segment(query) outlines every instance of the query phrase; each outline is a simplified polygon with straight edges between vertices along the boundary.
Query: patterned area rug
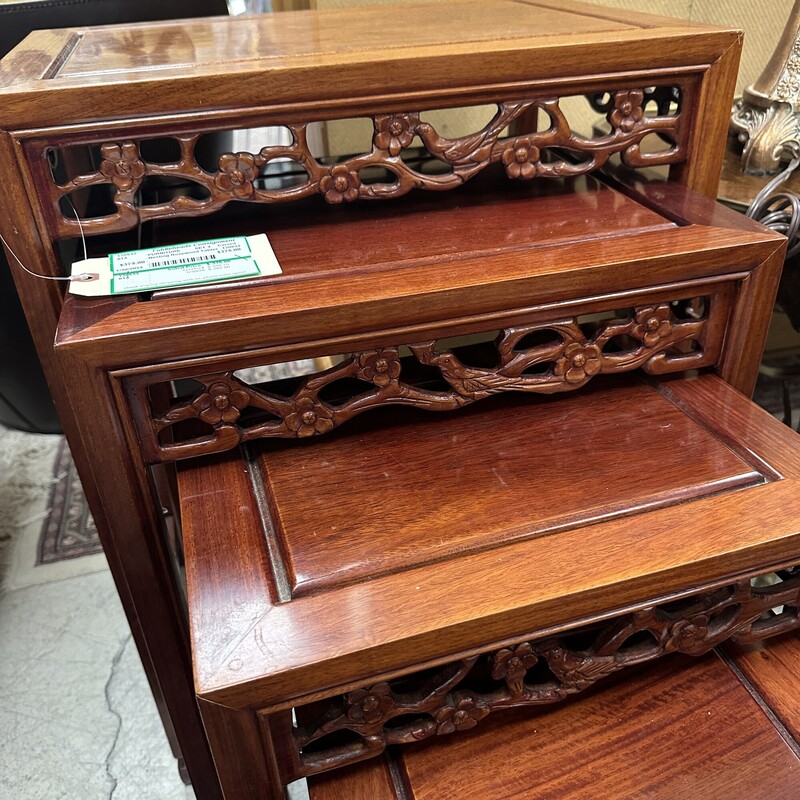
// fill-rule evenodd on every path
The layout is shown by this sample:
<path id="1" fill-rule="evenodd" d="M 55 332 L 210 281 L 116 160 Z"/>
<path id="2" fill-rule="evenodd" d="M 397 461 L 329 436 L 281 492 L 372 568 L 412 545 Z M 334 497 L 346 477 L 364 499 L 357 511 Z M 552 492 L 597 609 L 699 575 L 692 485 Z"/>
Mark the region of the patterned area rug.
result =
<path id="1" fill-rule="evenodd" d="M 62 438 L 58 448 L 56 459 L 54 464 L 53 485 L 49 503 L 50 512 L 43 525 L 37 555 L 37 565 L 47 564 L 101 552 L 102 549 L 94 522 L 88 508 L 83 490 L 66 440 Z"/>

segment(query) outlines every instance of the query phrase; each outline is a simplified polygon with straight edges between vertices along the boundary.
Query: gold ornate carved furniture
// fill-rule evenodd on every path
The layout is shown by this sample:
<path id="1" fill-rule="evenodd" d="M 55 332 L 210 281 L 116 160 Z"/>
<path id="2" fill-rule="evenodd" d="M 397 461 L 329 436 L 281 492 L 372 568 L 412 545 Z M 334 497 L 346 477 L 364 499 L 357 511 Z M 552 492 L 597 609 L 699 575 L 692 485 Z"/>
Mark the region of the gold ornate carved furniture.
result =
<path id="1" fill-rule="evenodd" d="M 95 300 L 63 295 L 58 284 L 14 272 L 156 698 L 200 799 L 281 798 L 287 782 L 311 776 L 314 796 L 379 797 L 367 787 L 399 762 L 385 748 L 479 727 L 503 723 L 504 708 L 563 700 L 612 673 L 674 651 L 696 656 L 731 638 L 746 642 L 796 627 L 800 559 L 797 438 L 749 402 L 784 250 L 782 237 L 713 204 L 739 50 L 739 33 L 568 3 L 502 1 L 394 8 L 389 48 L 384 9 L 37 33 L 0 64 L 0 162 L 8 188 L 0 198 L 0 231 L 21 262 L 40 275 L 64 276 L 57 244 L 86 234 L 92 253 L 266 231 L 282 268 L 281 276 Z M 312 126 L 356 116 L 371 120 L 361 154 L 332 161 L 313 151 Z M 201 157 L 208 133 L 265 127 L 262 149 Z M 445 136 L 429 111 L 489 105 L 488 122 L 465 134 Z M 565 99 L 587 95 L 606 118 L 607 132 L 592 139 L 572 130 Z M 332 358 L 329 370 L 264 384 L 248 377 L 251 367 Z M 173 160 L 151 158 L 153 141 L 167 141 Z M 617 161 L 633 175 L 625 185 L 609 174 Z M 669 180 L 648 180 L 650 166 L 669 167 Z M 336 796 L 339 780 L 357 785 Z"/>
<path id="2" fill-rule="evenodd" d="M 742 98 L 737 101 L 731 119 L 731 126 L 744 144 L 740 167 L 742 172 L 755 175 L 773 174 L 778 172 L 782 161 L 789 162 L 800 153 L 800 126 L 797 121 L 800 108 L 800 3 L 795 2 L 788 16 L 782 36 L 763 71 L 754 84 L 745 88 Z"/>

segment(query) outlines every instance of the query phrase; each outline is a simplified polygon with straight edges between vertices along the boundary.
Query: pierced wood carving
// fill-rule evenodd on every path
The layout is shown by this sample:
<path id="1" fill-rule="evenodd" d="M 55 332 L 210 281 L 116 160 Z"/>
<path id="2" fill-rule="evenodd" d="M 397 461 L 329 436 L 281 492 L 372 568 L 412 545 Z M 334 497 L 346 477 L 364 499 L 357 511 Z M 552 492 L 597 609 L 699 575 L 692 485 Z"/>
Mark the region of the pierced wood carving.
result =
<path id="1" fill-rule="evenodd" d="M 656 115 L 660 117 L 674 116 L 680 113 L 682 101 L 682 92 L 680 86 L 651 86 L 644 89 L 642 97 L 641 107 L 646 110 L 650 107 L 654 109 Z M 616 98 L 613 93 L 604 92 L 588 95 L 587 98 L 593 109 L 600 113 L 607 114 L 613 112 Z"/>
<path id="2" fill-rule="evenodd" d="M 454 139 L 443 138 L 418 112 L 401 112 L 373 116 L 372 150 L 334 165 L 323 164 L 310 151 L 307 135 L 308 123 L 284 125 L 292 134 L 292 144 L 263 147 L 258 153 L 241 152 L 221 154 L 216 172 L 205 171 L 198 162 L 194 151 L 202 133 L 174 136 L 180 146 L 180 160 L 170 164 L 151 163 L 142 158 L 138 140 L 107 141 L 100 145 L 101 162 L 94 173 L 77 176 L 65 184 L 48 186 L 56 236 L 78 236 L 78 224 L 60 211 L 60 198 L 76 190 L 102 184 L 112 185 L 116 214 L 83 220 L 84 233 L 93 234 L 127 230 L 142 222 L 168 217 L 209 215 L 233 200 L 264 203 L 285 202 L 321 194 L 327 203 L 338 204 L 361 199 L 384 199 L 402 196 L 413 189 L 446 190 L 457 187 L 490 164 L 500 161 L 511 179 L 578 175 L 598 169 L 616 152 L 630 167 L 683 162 L 686 155 L 679 113 L 647 117 L 644 108 L 646 89 L 634 88 L 607 93 L 608 99 L 603 108 L 612 132 L 596 138 L 587 138 L 574 133 L 556 97 L 499 103 L 494 117 L 481 131 Z M 208 195 L 203 200 L 182 195 L 162 204 L 140 205 L 136 195 L 147 176 L 178 177 L 202 189 Z M 307 174 L 300 185 L 270 189 L 263 184 L 262 171 L 276 159 L 291 160 Z M 401 156 L 418 136 L 428 156 L 442 163 L 442 173 L 418 171 Z M 505 130 L 524 116 L 541 111 L 549 121 L 549 127 L 514 137 L 500 138 Z M 645 154 L 639 145 L 648 134 L 657 134 L 672 144 L 666 151 Z M 392 182 L 365 182 L 363 170 L 381 166 L 394 176 Z"/>
<path id="3" fill-rule="evenodd" d="M 590 330 L 575 318 L 509 328 L 500 332 L 494 343 L 494 366 L 470 366 L 453 349 L 440 349 L 436 340 L 408 345 L 412 355 L 401 359 L 399 346 L 354 353 L 332 368 L 304 379 L 291 396 L 284 396 L 242 382 L 231 371 L 193 378 L 205 387 L 188 400 L 175 403 L 162 414 L 147 413 L 136 415 L 144 450 L 150 460 L 172 460 L 230 449 L 243 442 L 266 437 L 301 438 L 324 434 L 368 409 L 397 404 L 435 411 L 453 410 L 498 393 L 513 391 L 549 394 L 579 389 L 597 375 L 627 372 L 640 367 L 653 375 L 708 365 L 703 346 L 711 299 L 705 298 L 695 302 L 703 310 L 700 318 L 679 319 L 667 303 L 637 307 Z M 166 441 L 163 433 L 177 424 L 196 419 L 210 429 L 209 434 L 184 441 Z M 414 381 L 413 374 L 418 365 L 436 368 L 439 386 Z M 343 379 L 350 379 L 350 392 L 326 401 L 320 394 L 335 395 L 332 384 Z M 353 380 L 360 382 L 362 390 L 352 390 Z M 406 370 L 413 376 L 405 381 Z"/>
<path id="4" fill-rule="evenodd" d="M 364 687 L 313 706 L 296 708 L 299 723 L 294 732 L 300 775 L 311 775 L 377 755 L 389 745 L 402 744 L 471 729 L 491 713 L 505 708 L 551 704 L 587 689 L 601 679 L 631 665 L 639 664 L 676 652 L 699 657 L 724 641 L 751 642 L 800 627 L 800 566 L 760 579 L 733 584 L 680 601 L 649 607 L 596 626 L 555 637 L 536 639 L 535 635 L 515 645 L 451 663 L 435 670 Z"/>

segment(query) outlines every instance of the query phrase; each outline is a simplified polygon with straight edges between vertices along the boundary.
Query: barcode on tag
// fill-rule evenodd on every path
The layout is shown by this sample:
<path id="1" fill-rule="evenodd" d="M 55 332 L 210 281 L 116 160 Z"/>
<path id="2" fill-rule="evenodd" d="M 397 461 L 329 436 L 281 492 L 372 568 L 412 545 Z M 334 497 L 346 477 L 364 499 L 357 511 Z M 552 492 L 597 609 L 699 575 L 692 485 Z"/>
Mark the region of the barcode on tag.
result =
<path id="1" fill-rule="evenodd" d="M 73 274 L 90 271 L 97 274 L 97 279 L 89 283 L 71 282 L 70 291 L 87 296 L 100 296 L 153 291 L 161 289 L 221 282 L 245 278 L 281 274 L 281 269 L 265 233 L 247 237 L 243 236 L 179 244 L 111 254 L 105 258 L 87 260 L 73 265 Z"/>

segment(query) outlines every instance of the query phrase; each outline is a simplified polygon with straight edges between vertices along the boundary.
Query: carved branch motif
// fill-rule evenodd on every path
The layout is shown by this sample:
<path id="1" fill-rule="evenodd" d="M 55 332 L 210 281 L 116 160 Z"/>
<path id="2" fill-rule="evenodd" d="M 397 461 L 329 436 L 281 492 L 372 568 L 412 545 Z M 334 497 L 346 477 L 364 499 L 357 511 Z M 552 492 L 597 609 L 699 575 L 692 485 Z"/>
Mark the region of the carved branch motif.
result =
<path id="1" fill-rule="evenodd" d="M 82 221 L 86 235 L 128 230 L 141 222 L 167 217 L 207 215 L 235 200 L 263 203 L 288 202 L 320 193 L 328 203 L 337 204 L 358 199 L 385 199 L 401 196 L 415 188 L 445 190 L 459 186 L 492 163 L 501 162 L 510 178 L 558 177 L 588 173 L 600 167 L 616 152 L 629 167 L 679 163 L 685 159 L 685 147 L 680 138 L 680 114 L 645 116 L 645 89 L 634 89 L 611 92 L 605 108 L 612 132 L 597 138 L 587 138 L 574 133 L 556 98 L 543 98 L 498 104 L 496 115 L 480 132 L 450 140 L 439 135 L 432 125 L 422 120 L 419 112 L 402 112 L 372 116 L 374 129 L 370 151 L 334 165 L 322 164 L 310 151 L 307 139 L 308 123 L 286 125 L 292 136 L 292 144 L 263 147 L 258 153 L 224 153 L 219 158 L 217 171 L 209 172 L 200 167 L 194 151 L 202 133 L 175 136 L 181 151 L 180 161 L 169 164 L 150 163 L 141 156 L 138 140 L 101 143 L 101 162 L 96 173 L 77 176 L 65 184 L 49 186 L 58 236 L 79 235 L 78 224 L 58 210 L 60 198 L 78 189 L 103 184 L 113 185 L 116 214 Z M 159 204 L 139 205 L 136 194 L 148 176 L 178 177 L 201 188 L 208 195 L 203 199 L 181 196 Z M 273 189 L 265 188 L 261 171 L 277 159 L 292 161 L 306 173 L 306 180 L 299 185 Z M 417 135 L 430 156 L 442 163 L 445 169 L 440 175 L 419 171 L 401 157 Z M 526 113 L 542 111 L 549 121 L 548 127 L 513 138 L 499 138 L 502 132 Z M 674 144 L 666 152 L 645 154 L 639 149 L 643 138 L 656 132 Z M 364 183 L 361 172 L 369 167 L 382 167 L 394 176 L 392 182 Z M 574 158 L 565 159 L 562 151 L 568 151 Z"/>
<path id="2" fill-rule="evenodd" d="M 379 754 L 387 745 L 408 743 L 472 728 L 488 715 L 503 708 L 551 704 L 587 689 L 601 679 L 628 666 L 643 663 L 673 652 L 699 656 L 725 641 L 750 642 L 800 627 L 800 566 L 769 577 L 775 583 L 757 588 L 748 580 L 673 603 L 650 607 L 618 618 L 599 626 L 541 640 L 531 637 L 522 643 L 443 666 L 435 674 L 425 673 L 423 677 L 406 676 L 390 683 L 379 683 L 335 697 L 309 720 L 302 707 L 296 711 L 302 723 L 294 731 L 301 775 L 311 775 Z M 354 739 L 347 744 L 326 742 L 324 737 L 345 732 Z"/>
<path id="3" fill-rule="evenodd" d="M 626 372 L 641 367 L 652 375 L 699 366 L 703 358 L 702 350 L 682 352 L 683 344 L 702 341 L 708 319 L 677 319 L 667 303 L 632 309 L 627 315 L 604 322 L 588 337 L 575 318 L 504 329 L 495 341 L 496 363 L 492 368 L 469 366 L 451 349 L 439 349 L 436 340 L 408 345 L 414 357 L 401 360 L 398 347 L 390 347 L 353 354 L 334 367 L 305 379 L 289 398 L 243 383 L 231 371 L 196 378 L 205 387 L 189 400 L 178 402 L 161 415 L 148 414 L 149 426 L 141 431 L 151 457 L 169 460 L 225 450 L 247 441 L 266 437 L 301 438 L 324 434 L 368 409 L 394 404 L 439 411 L 453 410 L 498 393 L 513 391 L 549 394 L 579 389 L 596 375 Z M 210 434 L 184 442 L 159 443 L 159 434 L 177 423 L 195 419 L 212 427 Z M 414 361 L 437 369 L 444 382 L 442 388 L 434 389 L 404 381 L 402 374 Z M 364 389 L 333 404 L 320 397 L 322 390 L 345 378 L 362 382 Z M 527 347 L 524 340 L 533 333 L 546 340 Z M 607 347 L 613 339 L 615 348 Z"/>
<path id="4" fill-rule="evenodd" d="M 643 89 L 641 105 L 644 110 L 649 106 L 653 107 L 657 116 L 662 117 L 674 116 L 681 112 L 682 94 L 680 86 L 651 86 Z M 594 110 L 600 113 L 607 114 L 614 110 L 615 100 L 615 94 L 606 92 L 588 95 L 587 99 Z"/>

